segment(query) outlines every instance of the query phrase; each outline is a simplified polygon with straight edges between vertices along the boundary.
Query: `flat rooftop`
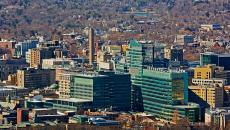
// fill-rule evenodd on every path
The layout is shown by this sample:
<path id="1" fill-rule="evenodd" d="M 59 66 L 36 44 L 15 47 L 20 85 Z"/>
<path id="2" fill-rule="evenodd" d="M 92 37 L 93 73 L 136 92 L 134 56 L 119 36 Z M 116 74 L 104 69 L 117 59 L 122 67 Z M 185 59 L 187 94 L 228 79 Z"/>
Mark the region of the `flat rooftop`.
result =
<path id="1" fill-rule="evenodd" d="M 59 99 L 61 98 L 57 99 L 46 98 L 46 100 L 54 100 L 61 101 L 72 102 L 76 103 L 83 102 L 92 102 L 92 100 L 88 100 L 75 98 Z"/>
<path id="2" fill-rule="evenodd" d="M 199 108 L 199 105 L 195 103 L 189 103 L 186 105 L 175 105 L 176 108 Z"/>
<path id="3" fill-rule="evenodd" d="M 6 91 L 15 90 L 11 88 L 0 87 L 0 91 Z"/>

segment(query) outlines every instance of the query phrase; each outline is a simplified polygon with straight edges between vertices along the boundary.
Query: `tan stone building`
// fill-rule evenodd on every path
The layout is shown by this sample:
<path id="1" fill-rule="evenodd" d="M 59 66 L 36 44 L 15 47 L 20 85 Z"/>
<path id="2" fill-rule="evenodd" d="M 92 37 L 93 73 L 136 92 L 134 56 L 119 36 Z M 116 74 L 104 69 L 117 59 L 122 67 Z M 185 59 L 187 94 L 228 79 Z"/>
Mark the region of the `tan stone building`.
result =
<path id="1" fill-rule="evenodd" d="M 42 60 L 45 59 L 53 58 L 54 56 L 54 52 L 50 50 L 48 49 L 50 48 L 33 48 L 35 49 L 30 49 L 26 54 L 27 61 L 30 65 L 30 67 L 37 68 L 39 68 L 42 64 Z"/>
<path id="2" fill-rule="evenodd" d="M 73 74 L 62 73 L 61 76 L 61 80 L 59 82 L 59 98 L 70 98 L 70 90 L 71 76 Z"/>

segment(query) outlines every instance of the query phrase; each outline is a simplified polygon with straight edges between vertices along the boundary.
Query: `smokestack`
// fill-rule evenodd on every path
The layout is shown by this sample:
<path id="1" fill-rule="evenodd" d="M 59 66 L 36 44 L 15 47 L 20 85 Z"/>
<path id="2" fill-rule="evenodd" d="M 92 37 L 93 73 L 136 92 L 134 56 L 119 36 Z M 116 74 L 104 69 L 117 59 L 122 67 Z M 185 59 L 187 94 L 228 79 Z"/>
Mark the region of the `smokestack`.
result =
<path id="1" fill-rule="evenodd" d="M 94 59 L 95 48 L 94 47 L 94 30 L 95 29 L 91 28 L 89 30 L 89 64 L 92 65 L 93 65 Z"/>

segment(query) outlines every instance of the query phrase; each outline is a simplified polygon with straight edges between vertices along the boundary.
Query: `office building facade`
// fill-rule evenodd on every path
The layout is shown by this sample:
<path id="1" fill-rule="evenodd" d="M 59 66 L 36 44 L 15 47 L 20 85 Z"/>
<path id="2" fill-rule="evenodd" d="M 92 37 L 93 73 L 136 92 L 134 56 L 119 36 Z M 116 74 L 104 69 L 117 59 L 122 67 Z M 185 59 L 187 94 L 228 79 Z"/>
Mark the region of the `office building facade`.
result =
<path id="1" fill-rule="evenodd" d="M 164 51 L 164 58 L 169 59 L 171 61 L 177 61 L 182 62 L 183 60 L 183 49 L 181 48 L 171 46 L 173 47 L 169 48 L 165 48 Z"/>
<path id="2" fill-rule="evenodd" d="M 100 73 L 86 74 L 80 74 L 72 76 L 71 80 L 70 95 L 71 98 L 74 98 L 93 101 L 93 107 L 96 108 L 111 108 L 114 110 L 119 110 L 128 111 L 130 110 L 131 94 L 131 86 L 130 75 L 128 74 L 117 74 L 113 72 L 98 72 Z"/>
<path id="3" fill-rule="evenodd" d="M 136 81 L 137 76 L 141 74 L 144 67 L 150 65 L 148 66 L 153 66 L 154 64 L 154 46 L 152 43 L 146 42 L 139 42 L 135 40 L 131 40 L 133 41 L 130 41 L 126 55 L 127 69 L 131 75 L 132 85 L 132 92 L 131 90 L 132 99 L 131 104 L 133 112 L 134 111 L 143 111 L 143 105 L 142 101 L 141 90 L 139 85 Z"/>
<path id="4" fill-rule="evenodd" d="M 74 67 L 74 64 L 72 60 L 64 58 L 60 58 L 56 59 L 52 58 L 53 59 L 43 59 L 42 62 L 42 68 L 45 69 L 53 69 L 60 68 L 64 68 L 68 69 L 69 68 Z"/>
<path id="5" fill-rule="evenodd" d="M 40 69 L 28 68 L 24 68 L 26 69 L 18 70 L 17 73 L 17 86 L 20 87 L 25 88 L 23 87 L 30 88 L 40 88 L 49 86 L 54 83 L 55 83 L 55 70 L 48 70 Z"/>
<path id="6" fill-rule="evenodd" d="M 207 79 L 197 79 L 193 78 L 192 80 L 192 84 L 197 85 L 202 85 L 200 86 L 206 85 L 204 86 L 212 85 L 216 85 L 222 87 L 226 84 L 226 80 L 224 79 L 213 78 Z"/>
<path id="7" fill-rule="evenodd" d="M 219 55 L 221 54 L 216 54 L 211 52 L 207 52 L 205 53 L 201 53 L 200 56 L 200 65 L 203 66 L 209 64 L 216 64 L 214 65 L 224 67 L 225 70 L 230 70 L 230 65 L 229 67 L 230 61 L 230 55 L 225 54 Z"/>
<path id="8" fill-rule="evenodd" d="M 59 94 L 59 98 L 63 98 L 66 99 L 70 98 L 70 88 L 71 80 L 70 80 L 72 75 L 74 74 L 66 73 L 61 73 L 60 75 L 60 79 L 58 84 L 59 86 L 59 90 L 58 88 Z"/>
<path id="9" fill-rule="evenodd" d="M 144 44 L 140 43 L 136 41 L 131 41 L 127 53 L 127 62 L 129 73 L 131 74 L 132 88 L 132 98 L 131 105 L 133 111 L 143 111 L 163 120 L 171 121 L 175 111 L 178 111 L 180 118 L 189 118 L 190 122 L 198 121 L 199 117 L 199 104 L 192 104 L 188 103 L 188 76 L 186 72 L 169 70 L 167 69 L 161 69 L 153 68 L 154 62 L 154 53 L 145 52 L 147 51 L 144 48 Z M 145 61 L 146 57 L 151 57 L 153 59 Z M 150 43 L 150 48 L 154 47 Z"/>
<path id="10" fill-rule="evenodd" d="M 198 121 L 199 117 L 199 105 L 195 104 L 189 104 L 188 101 L 188 77 L 186 72 L 175 71 L 163 69 L 149 68 L 143 70 L 143 74 L 138 78 L 134 81 L 139 83 L 141 90 L 143 100 L 143 104 L 144 112 L 150 113 L 151 114 L 158 118 L 165 120 L 171 121 L 174 113 L 177 110 L 179 114 L 179 118 L 188 118 L 191 122 L 196 121 Z"/>
<path id="11" fill-rule="evenodd" d="M 126 56 L 127 56 L 127 63 L 131 72 L 132 73 L 136 73 L 138 72 L 133 72 L 131 71 L 136 71 L 136 69 L 139 69 L 144 67 L 145 66 L 153 66 L 154 64 L 154 44 L 150 42 L 146 41 L 141 42 L 141 41 L 132 40 L 130 42 Z"/>
<path id="12" fill-rule="evenodd" d="M 25 57 L 26 55 L 26 53 L 29 49 L 36 48 L 37 44 L 39 43 L 38 40 L 28 40 L 26 41 L 20 42 L 15 45 L 15 56 L 18 57 Z"/>
<path id="13" fill-rule="evenodd" d="M 47 59 L 56 57 L 54 55 L 54 51 L 49 49 L 50 48 L 35 48 L 33 49 L 29 49 L 29 50 L 26 54 L 27 58 L 27 62 L 29 62 L 30 66 L 30 67 L 37 68 L 41 67 L 42 65 L 42 63 L 43 59 Z"/>
<path id="14" fill-rule="evenodd" d="M 226 80 L 226 83 L 223 83 L 227 85 L 230 84 L 230 71 L 224 70 L 224 67 L 217 66 L 214 64 L 207 64 L 209 65 L 205 65 L 201 67 L 202 66 L 198 66 L 194 68 L 194 79 L 214 79 L 214 80 L 218 79 L 222 79 Z"/>
<path id="15" fill-rule="evenodd" d="M 189 86 L 189 98 L 191 102 L 194 102 L 200 104 L 200 106 L 205 107 L 209 107 L 214 108 L 219 107 L 223 107 L 224 99 L 224 92 L 223 87 L 211 86 Z"/>
<path id="16" fill-rule="evenodd" d="M 0 60 L 0 80 L 7 80 L 9 75 L 12 74 L 16 73 L 18 69 L 23 69 L 24 67 L 28 67 L 28 65 L 24 59 L 7 59 L 5 60 Z"/>
<path id="17" fill-rule="evenodd" d="M 199 79 L 208 79 L 213 78 L 214 74 L 214 69 L 217 67 L 214 65 L 205 65 L 207 66 L 199 67 L 194 68 L 194 78 Z"/>

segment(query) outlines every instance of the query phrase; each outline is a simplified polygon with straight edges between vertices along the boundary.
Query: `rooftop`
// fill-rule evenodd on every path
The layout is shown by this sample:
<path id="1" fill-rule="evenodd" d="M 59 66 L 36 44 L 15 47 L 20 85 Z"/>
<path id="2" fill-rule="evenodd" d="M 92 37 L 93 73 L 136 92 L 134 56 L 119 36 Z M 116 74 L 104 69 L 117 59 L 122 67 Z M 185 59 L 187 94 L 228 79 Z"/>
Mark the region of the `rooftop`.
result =
<path id="1" fill-rule="evenodd" d="M 11 88 L 0 87 L 0 91 L 6 91 L 15 90 Z"/>
<path id="2" fill-rule="evenodd" d="M 189 103 L 186 105 L 177 105 L 174 107 L 179 108 L 199 108 L 199 104 L 193 103 Z"/>
<path id="3" fill-rule="evenodd" d="M 93 101 L 89 100 L 74 98 L 62 99 L 56 99 L 46 98 L 46 100 L 56 100 L 61 101 L 72 102 L 76 103 L 83 102 L 91 102 Z"/>

